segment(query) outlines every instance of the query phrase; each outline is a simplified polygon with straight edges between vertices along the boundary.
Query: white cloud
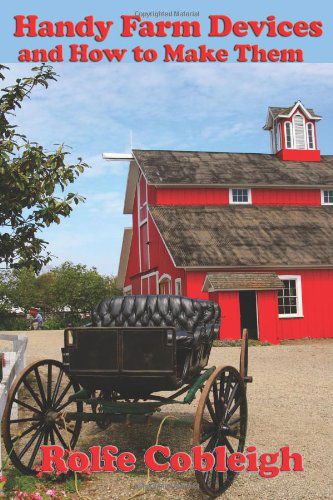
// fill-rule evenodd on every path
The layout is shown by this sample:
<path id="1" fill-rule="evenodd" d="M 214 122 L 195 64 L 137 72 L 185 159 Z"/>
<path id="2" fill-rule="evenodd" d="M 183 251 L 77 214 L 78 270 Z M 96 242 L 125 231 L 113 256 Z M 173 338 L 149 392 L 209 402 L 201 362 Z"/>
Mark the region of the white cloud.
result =
<path id="1" fill-rule="evenodd" d="M 119 192 L 112 192 L 91 193 L 83 193 L 86 198 L 86 207 L 91 213 L 98 214 L 100 218 L 111 215 L 121 214 L 123 209 L 123 200 L 121 197 Z"/>

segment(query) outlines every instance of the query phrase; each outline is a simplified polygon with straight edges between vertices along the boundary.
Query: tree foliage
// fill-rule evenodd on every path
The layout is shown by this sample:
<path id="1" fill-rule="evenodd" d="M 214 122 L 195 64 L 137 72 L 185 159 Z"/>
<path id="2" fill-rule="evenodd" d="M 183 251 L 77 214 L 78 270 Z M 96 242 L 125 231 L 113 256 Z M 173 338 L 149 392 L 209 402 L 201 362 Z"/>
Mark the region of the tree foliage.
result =
<path id="1" fill-rule="evenodd" d="M 61 313 L 67 311 L 73 315 L 90 313 L 91 309 L 95 306 L 100 299 L 122 294 L 122 290 L 118 287 L 114 277 L 101 275 L 95 268 L 89 268 L 84 265 L 66 262 L 48 272 L 37 276 L 32 268 L 16 269 L 0 274 L 0 290 L 2 290 L 7 308 L 21 308 L 27 312 L 30 307 L 38 307 L 46 315 Z"/>
<path id="2" fill-rule="evenodd" d="M 18 126 L 12 123 L 14 114 L 22 105 L 23 101 L 30 98 L 32 91 L 39 86 L 47 88 L 50 81 L 56 80 L 56 74 L 51 66 L 43 65 L 39 67 L 34 67 L 30 77 L 16 79 L 15 84 L 4 88 L 0 97 L 0 263 L 15 268 L 29 266 L 38 272 L 51 258 L 50 253 L 45 251 L 48 243 L 40 237 L 40 231 L 51 224 L 59 224 L 62 217 L 68 217 L 72 210 L 73 204 L 77 204 L 84 199 L 76 194 L 71 192 L 64 194 L 65 189 L 83 172 L 87 165 L 79 157 L 77 163 L 66 165 L 65 160 L 68 153 L 63 145 L 58 146 L 54 152 L 47 152 L 42 146 L 35 142 L 30 142 L 26 136 L 18 132 Z M 8 69 L 0 64 L 0 79 L 4 80 L 4 71 Z"/>

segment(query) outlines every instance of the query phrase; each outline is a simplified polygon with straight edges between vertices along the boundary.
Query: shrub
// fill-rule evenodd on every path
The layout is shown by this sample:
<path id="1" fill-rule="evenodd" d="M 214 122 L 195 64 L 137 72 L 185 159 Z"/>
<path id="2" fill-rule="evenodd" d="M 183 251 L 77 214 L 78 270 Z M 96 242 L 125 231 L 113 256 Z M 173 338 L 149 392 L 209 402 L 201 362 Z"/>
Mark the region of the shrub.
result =
<path id="1" fill-rule="evenodd" d="M 25 317 L 21 316 L 17 316 L 13 314 L 5 313 L 1 313 L 0 316 L 0 330 L 9 331 L 21 330 L 25 330 L 30 329 L 30 322 Z"/>

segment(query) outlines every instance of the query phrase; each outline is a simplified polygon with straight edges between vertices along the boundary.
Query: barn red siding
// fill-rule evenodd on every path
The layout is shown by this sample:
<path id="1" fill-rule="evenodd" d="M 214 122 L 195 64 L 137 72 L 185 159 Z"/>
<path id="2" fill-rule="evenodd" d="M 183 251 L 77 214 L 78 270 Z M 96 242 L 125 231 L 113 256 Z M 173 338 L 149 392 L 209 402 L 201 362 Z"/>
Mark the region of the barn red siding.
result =
<path id="1" fill-rule="evenodd" d="M 186 271 L 186 295 L 193 298 L 197 298 L 208 299 L 208 293 L 202 291 L 203 285 L 207 272 L 205 271 Z"/>
<path id="2" fill-rule="evenodd" d="M 278 323 L 278 335 L 279 339 L 285 339 L 311 337 L 312 338 L 329 337 L 333 337 L 333 326 L 332 322 L 333 300 L 332 288 L 333 278 L 333 270 L 286 270 L 283 272 L 279 270 L 279 275 L 300 275 L 302 280 L 303 318 L 279 318 Z"/>
<path id="3" fill-rule="evenodd" d="M 255 205 L 321 205 L 321 194 L 319 189 L 305 189 L 301 190 L 281 189 L 252 189 L 252 204 Z"/>
<path id="4" fill-rule="evenodd" d="M 183 188 L 160 188 L 156 189 L 155 200 L 155 204 L 160 205 L 225 205 L 229 203 L 229 190 L 226 188 Z"/>
<path id="5" fill-rule="evenodd" d="M 149 202 L 153 205 L 165 205 L 169 206 L 178 205 L 225 205 L 229 204 L 229 189 L 225 188 L 183 188 L 158 188 L 150 189 Z M 252 205 L 321 205 L 321 194 L 319 189 L 268 189 L 252 188 Z"/>

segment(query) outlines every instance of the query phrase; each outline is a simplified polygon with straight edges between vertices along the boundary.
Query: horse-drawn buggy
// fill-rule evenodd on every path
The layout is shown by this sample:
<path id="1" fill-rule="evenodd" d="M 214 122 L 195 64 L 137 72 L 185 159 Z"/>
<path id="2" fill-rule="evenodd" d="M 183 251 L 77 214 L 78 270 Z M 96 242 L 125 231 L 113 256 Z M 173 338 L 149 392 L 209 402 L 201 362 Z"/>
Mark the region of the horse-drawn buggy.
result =
<path id="1" fill-rule="evenodd" d="M 85 327 L 66 329 L 64 333 L 63 362 L 47 359 L 36 362 L 25 368 L 12 385 L 3 417 L 2 430 L 5 447 L 13 464 L 24 474 L 34 474 L 41 459 L 40 446 L 48 444 L 74 449 L 80 434 L 82 423 L 93 421 L 102 429 L 115 422 L 144 422 L 165 405 L 178 404 L 189 405 L 200 395 L 193 423 L 193 446 L 200 446 L 214 455 L 217 446 L 225 446 L 228 453 L 244 451 L 247 423 L 246 384 L 252 380 L 247 374 L 247 333 L 243 332 L 239 371 L 231 366 L 207 367 L 213 341 L 217 336 L 220 324 L 220 307 L 213 302 L 177 296 L 156 295 L 112 297 L 101 301 L 92 313 L 92 323 Z M 213 470 L 206 472 L 195 471 L 201 490 L 212 497 L 216 497 L 228 488 L 237 474 L 231 470 L 224 472 Z M 167 390 L 172 395 L 164 395 Z"/>

